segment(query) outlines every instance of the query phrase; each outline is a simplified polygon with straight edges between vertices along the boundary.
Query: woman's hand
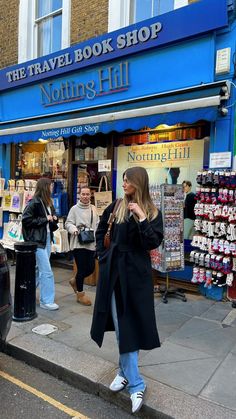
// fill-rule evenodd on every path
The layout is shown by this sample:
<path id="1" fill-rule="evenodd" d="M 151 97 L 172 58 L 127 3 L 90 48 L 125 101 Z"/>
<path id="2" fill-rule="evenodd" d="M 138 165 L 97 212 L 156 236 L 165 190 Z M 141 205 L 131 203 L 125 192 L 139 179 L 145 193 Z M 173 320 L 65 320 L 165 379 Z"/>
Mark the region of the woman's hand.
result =
<path id="1" fill-rule="evenodd" d="M 131 201 L 128 205 L 128 209 L 136 215 L 139 219 L 139 220 L 143 220 L 147 217 L 146 216 L 137 203 L 133 203 Z"/>
<path id="2" fill-rule="evenodd" d="M 49 221 L 53 221 L 53 216 L 51 215 L 47 215 L 47 220 Z"/>

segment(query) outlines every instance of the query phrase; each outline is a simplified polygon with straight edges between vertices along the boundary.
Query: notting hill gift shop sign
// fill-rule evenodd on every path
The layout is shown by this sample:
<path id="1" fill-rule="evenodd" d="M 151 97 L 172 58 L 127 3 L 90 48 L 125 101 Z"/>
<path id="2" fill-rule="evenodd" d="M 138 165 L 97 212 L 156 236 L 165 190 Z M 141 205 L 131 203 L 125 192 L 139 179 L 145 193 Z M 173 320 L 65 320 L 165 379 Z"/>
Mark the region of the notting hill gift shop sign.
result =
<path id="1" fill-rule="evenodd" d="M 50 77 L 54 77 L 65 73 L 101 63 L 152 48 L 161 46 L 202 34 L 227 25 L 227 0 L 203 0 L 189 6 L 181 8 L 169 13 L 156 17 L 104 35 L 52 54 L 24 63 L 0 70 L 0 91 L 38 81 Z"/>

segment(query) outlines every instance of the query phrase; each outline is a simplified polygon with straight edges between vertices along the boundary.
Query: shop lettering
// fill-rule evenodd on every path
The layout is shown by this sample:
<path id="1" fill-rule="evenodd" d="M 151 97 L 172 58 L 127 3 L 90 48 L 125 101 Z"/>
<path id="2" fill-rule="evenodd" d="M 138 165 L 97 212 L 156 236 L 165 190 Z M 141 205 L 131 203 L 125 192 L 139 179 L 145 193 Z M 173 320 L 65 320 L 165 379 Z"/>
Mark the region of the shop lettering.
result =
<path id="1" fill-rule="evenodd" d="M 135 152 L 128 152 L 128 159 L 127 157 L 128 162 L 154 161 L 158 161 L 162 162 L 178 160 L 185 159 L 190 159 L 190 147 L 184 147 L 181 149 L 169 149 L 167 153 L 143 153 L 143 154 Z"/>
<path id="2" fill-rule="evenodd" d="M 59 129 L 53 130 L 44 130 L 40 133 L 42 138 L 47 138 L 56 139 L 56 138 L 70 135 L 79 134 L 96 134 L 99 130 L 99 126 L 98 124 L 96 125 L 81 125 L 70 127 L 64 127 Z"/>
<path id="3" fill-rule="evenodd" d="M 159 21 L 148 26 L 144 26 L 139 29 L 122 33 L 113 38 L 110 37 L 99 42 L 91 42 L 81 48 L 75 49 L 71 49 L 71 51 L 48 59 L 40 60 L 31 64 L 26 67 L 23 66 L 6 72 L 5 75 L 8 83 L 15 82 L 27 78 L 31 78 L 39 75 L 70 66 L 75 63 L 79 63 L 83 61 L 88 61 L 93 58 L 95 59 L 101 56 L 106 56 L 109 60 L 109 54 L 112 54 L 117 51 L 123 50 L 139 44 L 147 43 L 148 41 L 156 39 L 162 29 L 162 25 Z"/>
<path id="4" fill-rule="evenodd" d="M 58 84 L 50 82 L 39 85 L 41 96 L 41 104 L 44 106 L 48 106 L 83 99 L 87 99 L 91 100 L 98 96 L 105 94 L 112 94 L 121 91 L 127 90 L 129 86 L 129 63 L 126 61 L 113 66 L 100 69 L 95 74 L 96 78 L 85 82 L 70 80 L 62 81 Z"/>

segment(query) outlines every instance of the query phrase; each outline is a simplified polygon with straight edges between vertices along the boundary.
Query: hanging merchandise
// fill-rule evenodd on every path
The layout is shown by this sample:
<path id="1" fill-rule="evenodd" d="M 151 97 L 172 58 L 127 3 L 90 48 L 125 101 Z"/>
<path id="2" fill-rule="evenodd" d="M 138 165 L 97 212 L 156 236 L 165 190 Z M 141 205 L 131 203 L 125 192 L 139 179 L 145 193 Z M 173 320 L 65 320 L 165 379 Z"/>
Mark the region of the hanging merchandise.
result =
<path id="1" fill-rule="evenodd" d="M 68 212 L 68 196 L 67 192 L 63 191 L 64 187 L 62 180 L 55 180 L 54 183 L 54 187 L 52 196 L 53 204 L 57 216 L 67 216 Z"/>
<path id="2" fill-rule="evenodd" d="M 8 211 L 10 210 L 11 202 L 11 197 L 12 199 L 11 193 L 9 189 L 5 190 L 4 189 L 2 201 L 2 205 L 3 211 Z"/>
<path id="3" fill-rule="evenodd" d="M 107 175 L 106 177 L 105 175 L 101 177 L 99 184 L 98 192 L 94 192 L 94 198 L 95 206 L 97 210 L 99 216 L 100 216 L 104 213 L 103 212 L 108 205 L 112 203 L 112 191 L 109 191 L 108 188 L 108 182 Z M 101 191 L 103 182 L 104 180 L 105 186 L 105 191 Z"/>
<path id="4" fill-rule="evenodd" d="M 16 188 L 14 192 L 12 192 L 11 197 L 11 203 L 9 211 L 14 212 L 21 212 L 22 210 L 22 206 L 24 194 L 24 181 L 22 180 L 18 180 L 16 183 Z"/>
<path id="5" fill-rule="evenodd" d="M 236 269 L 236 171 L 213 170 L 198 172 L 197 179 L 198 186 L 196 196 L 197 201 L 194 211 L 196 216 L 195 225 L 195 232 L 192 242 L 192 246 L 197 248 L 190 253 L 190 259 L 194 264 L 192 282 L 203 284 L 205 288 L 210 289 L 214 287 L 228 287 L 228 295 L 230 295 L 230 288 L 235 285 Z"/>
<path id="6" fill-rule="evenodd" d="M 3 209 L 4 208 L 0 207 L 0 227 L 2 227 L 3 223 Z"/>
<path id="7" fill-rule="evenodd" d="M 33 197 L 34 195 L 34 191 L 31 189 L 27 189 L 29 190 L 25 190 L 23 194 L 22 211 L 22 213 L 29 202 Z"/>
<path id="8" fill-rule="evenodd" d="M 157 250 L 156 248 L 150 252 L 152 264 L 153 268 L 162 272 L 178 271 L 184 269 L 184 242 L 183 227 L 184 229 L 183 220 L 183 211 L 184 195 L 182 185 L 173 185 L 163 184 L 160 186 L 161 196 L 161 201 L 160 208 L 162 212 L 164 228 L 164 240 Z M 158 202 L 160 195 L 158 190 L 157 192 Z"/>
<path id="9" fill-rule="evenodd" d="M 4 192 L 5 180 L 4 178 L 0 178 L 0 197 L 3 197 Z"/>
<path id="10" fill-rule="evenodd" d="M 18 217 L 14 219 L 15 218 L 11 217 L 9 223 L 6 224 L 6 226 L 4 226 L 4 234 L 6 234 L 6 238 L 8 242 L 13 242 L 24 241 L 22 233 L 22 217 L 20 214 Z"/>
<path id="11" fill-rule="evenodd" d="M 60 227 L 53 233 L 53 237 L 52 252 L 55 253 L 64 253 L 69 252 L 70 248 L 69 247 L 68 233 L 66 229 L 64 229 L 63 223 L 63 219 L 59 219 L 58 226 Z"/>

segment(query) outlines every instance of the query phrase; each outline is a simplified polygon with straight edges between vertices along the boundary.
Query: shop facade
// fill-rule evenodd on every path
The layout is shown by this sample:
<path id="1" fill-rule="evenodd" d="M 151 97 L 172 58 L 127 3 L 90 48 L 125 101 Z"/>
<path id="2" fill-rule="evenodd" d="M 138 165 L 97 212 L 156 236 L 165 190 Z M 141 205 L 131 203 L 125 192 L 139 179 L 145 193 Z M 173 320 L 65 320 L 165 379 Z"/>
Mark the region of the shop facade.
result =
<path id="1" fill-rule="evenodd" d="M 90 182 L 91 187 L 96 193 L 102 175 L 106 175 L 114 198 L 122 195 L 122 174 L 126 167 L 141 165 L 148 170 L 153 198 L 157 195 L 158 184 L 180 184 L 185 180 L 191 180 L 195 192 L 197 185 L 197 171 L 209 168 L 212 153 L 230 153 L 225 168 L 232 169 L 235 137 L 234 104 L 236 99 L 234 54 L 235 50 L 234 7 L 229 8 L 227 0 L 202 0 L 191 5 L 107 34 L 53 54 L 1 70 L 0 79 L 1 102 L 0 163 L 3 178 L 16 180 L 27 179 L 35 180 L 43 175 L 52 177 L 55 182 L 55 195 L 62 191 L 70 206 L 76 201 L 79 187 L 83 182 Z M 185 276 L 185 282 L 190 282 L 191 272 L 174 276 L 178 281 Z M 60 215 L 66 215 L 67 207 L 61 204 Z M 4 210 L 3 219 L 7 220 L 8 212 Z"/>

